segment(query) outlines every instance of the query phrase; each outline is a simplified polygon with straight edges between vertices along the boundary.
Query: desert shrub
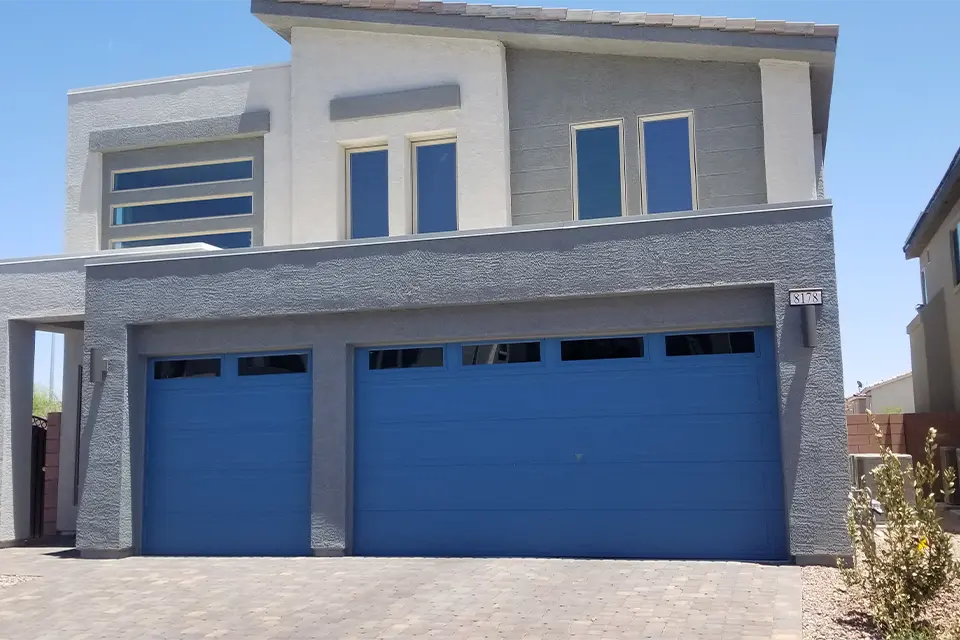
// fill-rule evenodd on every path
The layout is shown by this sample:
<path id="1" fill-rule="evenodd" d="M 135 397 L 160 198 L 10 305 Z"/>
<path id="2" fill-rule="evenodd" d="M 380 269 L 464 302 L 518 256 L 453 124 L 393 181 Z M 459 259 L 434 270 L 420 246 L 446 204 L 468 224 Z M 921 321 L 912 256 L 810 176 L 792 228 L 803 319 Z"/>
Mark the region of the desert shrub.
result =
<path id="1" fill-rule="evenodd" d="M 936 510 L 936 496 L 932 486 L 939 475 L 934 463 L 936 452 L 936 431 L 932 428 L 926 436 L 924 458 L 916 462 L 911 470 L 905 471 L 884 437 L 881 429 L 871 413 L 870 419 L 882 449 L 882 461 L 872 472 L 876 488 L 876 496 L 867 488 L 852 488 L 847 523 L 853 549 L 853 564 L 842 569 L 843 578 L 848 588 L 862 597 L 877 627 L 889 638 L 923 638 L 930 631 L 922 625 L 926 606 L 934 599 L 960 584 L 960 563 L 953 557 L 948 534 L 944 531 Z M 955 479 L 950 469 L 944 476 L 942 495 L 949 495 L 954 489 Z M 911 504 L 903 489 L 911 484 L 914 490 L 916 500 Z M 883 513 L 886 523 L 878 527 L 878 511 Z"/>

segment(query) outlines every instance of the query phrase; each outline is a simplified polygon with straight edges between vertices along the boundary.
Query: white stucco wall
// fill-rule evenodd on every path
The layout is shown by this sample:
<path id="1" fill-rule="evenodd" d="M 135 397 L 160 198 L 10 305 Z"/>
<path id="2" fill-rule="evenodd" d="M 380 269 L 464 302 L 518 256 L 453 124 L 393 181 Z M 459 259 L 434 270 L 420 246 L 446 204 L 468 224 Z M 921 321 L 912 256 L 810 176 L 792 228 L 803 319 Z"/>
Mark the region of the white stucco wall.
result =
<path id="1" fill-rule="evenodd" d="M 270 245 L 292 243 L 290 167 L 290 65 L 276 65 L 216 72 L 74 91 L 68 94 L 68 129 L 66 174 L 65 245 L 67 254 L 99 249 L 99 221 L 101 197 L 101 154 L 88 152 L 90 132 L 235 115 L 246 112 L 268 110 L 271 114 L 271 129 L 264 139 L 264 243 Z"/>
<path id="2" fill-rule="evenodd" d="M 891 412 L 908 413 L 913 413 L 915 409 L 913 381 L 912 376 L 906 376 L 886 382 L 878 384 L 867 392 L 870 398 L 869 407 L 874 413 L 887 413 Z"/>
<path id="3" fill-rule="evenodd" d="M 293 28 L 291 73 L 292 99 L 293 235 L 299 242 L 344 239 L 346 232 L 345 179 L 345 147 L 374 143 L 387 144 L 389 155 L 389 234 L 404 235 L 412 230 L 411 140 L 441 132 L 457 135 L 458 225 L 460 229 L 500 227 L 510 225 L 509 144 L 504 46 L 494 41 L 297 27 Z M 413 89 L 452 83 L 460 84 L 462 106 L 458 109 L 400 114 L 332 123 L 329 116 L 329 101 L 334 98 Z"/>
<path id="4" fill-rule="evenodd" d="M 817 198 L 817 182 L 814 152 L 814 139 L 809 62 L 764 59 L 760 61 L 765 165 L 767 199 L 769 203 L 805 201 Z"/>

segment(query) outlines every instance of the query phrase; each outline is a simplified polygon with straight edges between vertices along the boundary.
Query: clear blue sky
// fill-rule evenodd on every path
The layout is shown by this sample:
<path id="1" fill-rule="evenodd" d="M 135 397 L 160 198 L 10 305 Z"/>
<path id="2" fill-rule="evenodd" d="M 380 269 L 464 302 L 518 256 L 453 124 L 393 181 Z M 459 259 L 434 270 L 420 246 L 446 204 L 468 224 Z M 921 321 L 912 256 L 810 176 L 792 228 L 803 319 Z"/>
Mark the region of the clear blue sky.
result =
<path id="1" fill-rule="evenodd" d="M 960 142 L 960 78 L 956 50 L 960 2 L 783 2 L 544 0 L 543 5 L 824 22 L 841 24 L 826 162 L 826 187 L 835 204 L 836 243 L 846 390 L 904 372 L 910 367 L 906 327 L 919 300 L 918 265 L 904 260 L 901 246 L 916 216 L 928 200 Z M 275 63 L 289 59 L 288 45 L 249 14 L 249 3 L 241 0 L 140 2 L 4 2 L 0 8 L 0 60 L 0 122 L 4 122 L 0 148 L 0 258 L 62 252 L 66 112 L 66 91 L 73 88 L 247 65 Z M 37 379 L 45 382 L 49 365 L 49 340 L 38 340 Z"/>

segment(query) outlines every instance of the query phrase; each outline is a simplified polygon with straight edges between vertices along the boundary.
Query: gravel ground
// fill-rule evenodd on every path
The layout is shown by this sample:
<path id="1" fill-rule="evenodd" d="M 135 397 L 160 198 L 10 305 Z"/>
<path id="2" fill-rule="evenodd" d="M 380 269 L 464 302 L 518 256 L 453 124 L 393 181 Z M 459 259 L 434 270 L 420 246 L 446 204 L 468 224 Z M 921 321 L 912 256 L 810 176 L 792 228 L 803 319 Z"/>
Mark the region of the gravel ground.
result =
<path id="1" fill-rule="evenodd" d="M 871 631 L 864 621 L 864 617 L 857 605 L 845 592 L 840 590 L 842 583 L 839 572 L 836 568 L 826 567 L 803 567 L 802 572 L 803 601 L 802 640 L 882 640 L 882 636 Z M 933 616 L 940 617 L 937 612 L 957 614 L 956 604 L 960 595 L 950 594 L 930 606 Z M 954 552 L 960 558 L 960 532 L 952 534 Z"/>
<path id="2" fill-rule="evenodd" d="M 31 580 L 35 577 L 33 576 L 14 575 L 4 574 L 0 574 L 0 588 L 8 587 Z"/>

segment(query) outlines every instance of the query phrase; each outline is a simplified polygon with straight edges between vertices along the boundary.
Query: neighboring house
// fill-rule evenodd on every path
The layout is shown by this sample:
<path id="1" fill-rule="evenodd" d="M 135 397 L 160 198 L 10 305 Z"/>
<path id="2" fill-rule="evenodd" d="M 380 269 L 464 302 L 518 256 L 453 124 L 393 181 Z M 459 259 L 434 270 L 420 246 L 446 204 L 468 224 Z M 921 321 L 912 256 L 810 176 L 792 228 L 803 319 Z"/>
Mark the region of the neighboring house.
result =
<path id="1" fill-rule="evenodd" d="M 831 202 L 823 199 L 822 171 L 837 35 L 835 25 L 402 1 L 367 3 L 253 0 L 253 14 L 291 44 L 291 63 L 77 90 L 69 94 L 65 255 L 0 263 L 0 540 L 23 537 L 29 514 L 27 437 L 34 330 L 43 326 L 67 333 L 65 396 L 64 429 L 60 471 L 60 529 L 73 529 L 83 556 L 108 557 L 130 554 L 502 555 L 759 559 L 821 562 L 849 551 L 845 526 L 847 466 Z M 822 307 L 791 307 L 789 290 L 822 288 Z"/>
<path id="2" fill-rule="evenodd" d="M 917 412 L 960 412 L 960 241 L 957 236 L 960 225 L 960 149 L 958 149 L 936 190 L 911 230 L 904 246 L 906 259 L 920 258 L 920 303 L 917 307 L 917 314 L 907 327 L 910 340 L 915 402 Z"/>
<path id="3" fill-rule="evenodd" d="M 911 371 L 898 376 L 864 387 L 857 393 L 846 398 L 846 413 L 851 414 L 862 414 L 869 410 L 874 413 L 914 413 L 914 391 Z"/>

